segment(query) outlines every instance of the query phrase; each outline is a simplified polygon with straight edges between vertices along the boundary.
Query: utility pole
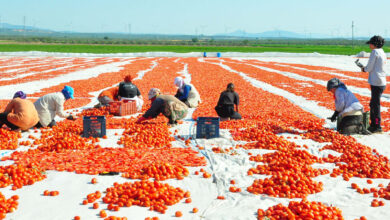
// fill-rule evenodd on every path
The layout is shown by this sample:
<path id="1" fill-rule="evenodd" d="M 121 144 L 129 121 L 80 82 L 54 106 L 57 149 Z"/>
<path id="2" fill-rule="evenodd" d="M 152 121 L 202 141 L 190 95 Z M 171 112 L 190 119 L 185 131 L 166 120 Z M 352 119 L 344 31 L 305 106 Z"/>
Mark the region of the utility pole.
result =
<path id="1" fill-rule="evenodd" d="M 352 27 L 351 25 L 352 31 L 352 47 L 354 47 L 354 21 L 352 21 Z"/>
<path id="2" fill-rule="evenodd" d="M 128 24 L 128 29 L 129 35 L 131 35 L 132 27 L 131 23 Z"/>
<path id="3" fill-rule="evenodd" d="M 26 16 L 23 16 L 23 37 L 25 37 L 26 33 Z"/>

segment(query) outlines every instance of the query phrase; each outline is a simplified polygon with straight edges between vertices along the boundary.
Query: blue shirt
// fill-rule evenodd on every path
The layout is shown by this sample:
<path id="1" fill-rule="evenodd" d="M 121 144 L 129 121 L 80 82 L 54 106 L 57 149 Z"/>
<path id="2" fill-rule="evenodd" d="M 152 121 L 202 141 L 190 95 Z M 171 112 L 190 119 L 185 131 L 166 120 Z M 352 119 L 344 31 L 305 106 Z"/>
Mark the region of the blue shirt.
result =
<path id="1" fill-rule="evenodd" d="M 178 99 L 182 101 L 186 101 L 188 99 L 189 93 L 191 89 L 191 86 L 189 85 L 185 85 L 183 89 L 183 91 L 181 95 L 181 96 L 178 97 Z"/>

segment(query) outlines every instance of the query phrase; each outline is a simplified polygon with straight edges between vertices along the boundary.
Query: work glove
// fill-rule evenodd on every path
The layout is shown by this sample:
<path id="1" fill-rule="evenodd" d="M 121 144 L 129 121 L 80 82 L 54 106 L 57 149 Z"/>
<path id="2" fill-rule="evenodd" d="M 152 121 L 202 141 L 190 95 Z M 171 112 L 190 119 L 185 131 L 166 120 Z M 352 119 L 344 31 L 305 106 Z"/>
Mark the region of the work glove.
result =
<path id="1" fill-rule="evenodd" d="M 69 115 L 66 119 L 70 120 L 74 120 L 73 121 L 77 119 L 72 115 Z"/>
<path id="2" fill-rule="evenodd" d="M 331 120 L 331 122 L 335 122 L 337 119 L 337 117 L 339 113 L 338 111 L 335 111 L 333 115 L 330 117 L 327 118 Z"/>
<path id="3" fill-rule="evenodd" d="M 136 123 L 140 123 L 147 120 L 147 118 L 142 117 L 138 119 Z"/>

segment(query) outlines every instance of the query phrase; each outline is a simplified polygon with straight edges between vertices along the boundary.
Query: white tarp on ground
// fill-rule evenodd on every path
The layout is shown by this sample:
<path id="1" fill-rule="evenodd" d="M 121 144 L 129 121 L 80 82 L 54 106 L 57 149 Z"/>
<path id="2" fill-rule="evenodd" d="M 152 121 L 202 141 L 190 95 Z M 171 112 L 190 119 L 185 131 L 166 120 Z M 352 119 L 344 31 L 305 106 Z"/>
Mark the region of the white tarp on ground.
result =
<path id="1" fill-rule="evenodd" d="M 169 180 L 165 182 L 191 192 L 192 203 L 187 204 L 183 201 L 173 206 L 169 207 L 167 213 L 163 215 L 150 211 L 146 208 L 133 206 L 129 208 L 123 208 L 118 212 L 107 211 L 108 215 L 126 216 L 130 219 L 142 219 L 149 217 L 157 216 L 161 219 L 174 219 L 174 211 L 183 211 L 183 219 L 256 219 L 256 212 L 258 208 L 266 209 L 271 206 L 281 203 L 285 205 L 292 200 L 271 197 L 264 195 L 254 195 L 247 192 L 246 187 L 250 186 L 254 179 L 267 177 L 263 175 L 247 176 L 246 171 L 257 164 L 248 160 L 248 150 L 236 149 L 237 155 L 215 154 L 210 150 L 214 147 L 228 148 L 237 144 L 227 130 L 222 130 L 220 138 L 208 140 L 199 139 L 191 143 L 192 148 L 197 144 L 206 147 L 199 152 L 207 158 L 208 163 L 205 169 L 212 174 L 212 178 L 206 179 L 193 173 L 201 168 L 189 168 L 191 175 L 183 180 Z M 47 171 L 48 178 L 31 186 L 26 186 L 19 190 L 13 191 L 8 187 L 0 189 L 7 198 L 16 194 L 20 197 L 18 209 L 13 213 L 7 215 L 7 219 L 29 220 L 34 219 L 71 219 L 78 214 L 83 219 L 100 219 L 96 214 L 107 206 L 99 201 L 100 208 L 96 210 L 91 208 L 91 204 L 86 206 L 80 204 L 87 194 L 100 190 L 102 192 L 107 188 L 112 186 L 114 182 L 122 183 L 132 181 L 118 176 L 97 176 L 85 175 L 63 172 Z M 384 207 L 373 208 L 369 205 L 373 198 L 372 194 L 362 195 L 349 187 L 352 182 L 357 183 L 362 187 L 371 187 L 376 186 L 380 183 L 387 185 L 390 180 L 380 179 L 373 180 L 374 184 L 368 186 L 366 179 L 352 178 L 348 183 L 340 177 L 334 178 L 324 175 L 314 179 L 324 183 L 324 190 L 307 198 L 311 200 L 320 201 L 328 205 L 336 206 L 342 210 L 345 219 L 350 220 L 365 216 L 369 219 L 387 220 L 390 215 L 388 202 Z M 344 56 L 291 56 L 289 57 L 279 57 L 259 58 L 263 60 L 296 63 L 333 67 L 356 72 L 352 57 Z M 308 111 L 314 111 L 318 117 L 324 118 L 329 116 L 332 110 L 317 106 L 315 102 L 302 101 L 301 98 L 282 90 L 247 77 L 246 79 L 254 85 L 272 93 L 283 96 L 293 103 Z M 380 154 L 390 157 L 390 136 L 386 134 L 377 134 L 370 136 L 356 136 L 359 142 L 363 143 L 377 150 Z M 318 156 L 324 156 L 328 153 L 337 154 L 333 151 L 319 151 L 319 149 L 327 143 L 318 143 L 311 140 L 303 140 L 298 135 L 297 139 L 287 139 L 301 145 L 306 144 L 309 148 L 309 152 Z M 194 134 L 195 122 L 190 119 L 191 114 L 189 114 L 183 124 L 171 129 L 178 130 L 178 135 L 186 137 Z M 120 133 L 124 130 L 108 130 L 107 138 L 102 145 L 115 147 L 119 137 L 113 134 L 116 132 Z M 236 186 L 242 189 L 242 193 L 229 193 L 230 179 L 237 181 Z M 58 190 L 61 194 L 56 197 L 41 196 L 44 190 Z M 249 150 L 253 155 L 272 152 L 268 150 Z M 188 79 L 191 73 L 185 68 L 179 72 Z M 176 147 L 184 147 L 183 141 L 177 140 L 172 144 Z M 22 134 L 24 141 L 30 134 L 38 135 L 30 131 Z M 325 164 L 320 166 L 330 169 L 334 169 L 334 164 Z M 89 183 L 94 176 L 98 179 L 98 185 Z M 217 195 L 224 195 L 227 200 L 216 200 Z M 199 208 L 199 212 L 195 214 L 191 213 L 193 207 Z M 33 90 L 40 90 L 40 84 L 34 84 Z M 0 165 L 8 165 L 10 161 L 0 162 Z M 20 53 L 19 56 L 30 56 L 30 54 L 24 54 Z M 295 135 L 287 134 L 280 134 L 285 137 Z M 0 151 L 0 155 L 4 153 L 10 154 L 5 151 Z M 96 74 L 94 70 L 90 70 L 92 75 Z M 333 126 L 328 121 L 328 127 Z"/>
<path id="2" fill-rule="evenodd" d="M 33 57 L 38 56 L 45 56 L 68 57 L 203 57 L 205 52 L 191 52 L 187 53 L 165 52 L 148 52 L 126 53 L 97 54 L 91 53 L 70 53 L 52 52 L 31 51 L 27 52 L 0 52 L 0 56 L 29 56 Z M 316 53 L 294 53 L 272 52 L 253 53 L 235 52 L 220 52 L 221 57 L 336 57 L 340 55 L 335 55 Z M 351 57 L 369 57 L 369 53 L 363 51 L 355 55 Z M 219 52 L 206 52 L 207 57 L 216 57 Z M 387 53 L 387 56 L 390 57 L 390 53 Z"/>

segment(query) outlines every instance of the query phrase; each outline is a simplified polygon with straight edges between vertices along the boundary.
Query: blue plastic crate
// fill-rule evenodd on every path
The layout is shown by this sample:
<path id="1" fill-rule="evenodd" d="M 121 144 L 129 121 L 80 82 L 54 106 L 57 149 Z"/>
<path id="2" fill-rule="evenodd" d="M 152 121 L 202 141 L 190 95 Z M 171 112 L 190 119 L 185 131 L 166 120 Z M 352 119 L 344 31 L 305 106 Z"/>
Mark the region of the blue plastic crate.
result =
<path id="1" fill-rule="evenodd" d="M 102 136 L 106 135 L 106 120 L 105 116 L 84 116 L 83 119 L 83 137 L 87 137 L 86 138 L 93 136 L 91 137 L 104 137 Z"/>
<path id="2" fill-rule="evenodd" d="M 204 138 L 208 139 L 211 138 L 215 138 L 219 137 L 219 128 L 220 118 L 218 117 L 198 117 L 197 119 L 197 123 L 196 138 Z"/>

